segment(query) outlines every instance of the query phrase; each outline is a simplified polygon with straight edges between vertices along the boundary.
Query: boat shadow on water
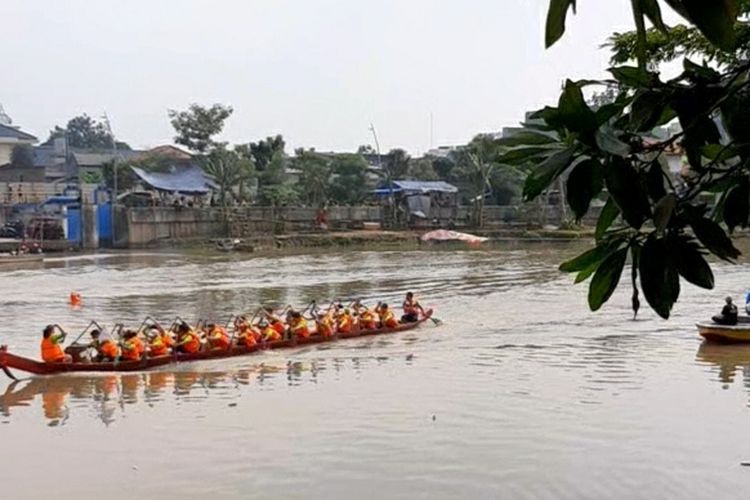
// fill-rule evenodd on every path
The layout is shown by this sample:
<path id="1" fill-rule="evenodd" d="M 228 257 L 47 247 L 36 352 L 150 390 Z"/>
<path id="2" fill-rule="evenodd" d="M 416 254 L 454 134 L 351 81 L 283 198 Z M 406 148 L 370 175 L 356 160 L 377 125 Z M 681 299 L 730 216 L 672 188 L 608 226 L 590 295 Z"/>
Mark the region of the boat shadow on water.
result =
<path id="1" fill-rule="evenodd" d="M 735 382 L 735 378 L 739 372 L 741 376 L 744 387 L 750 391 L 750 344 L 721 344 L 704 341 L 700 346 L 696 354 L 696 361 L 700 363 L 708 365 L 718 370 L 718 381 L 723 384 L 725 389 Z"/>
<path id="2" fill-rule="evenodd" d="M 124 416 L 129 406 L 142 405 L 154 407 L 167 402 L 177 405 L 203 402 L 210 399 L 227 401 L 228 406 L 236 406 L 236 401 L 250 385 L 264 390 L 277 388 L 281 385 L 293 387 L 311 383 L 317 384 L 319 376 L 325 371 L 335 374 L 349 370 L 358 371 L 383 364 L 396 359 L 385 356 L 352 356 L 354 357 L 305 360 L 290 360 L 276 364 L 272 362 L 240 366 L 229 371 L 162 370 L 134 373 L 85 375 L 81 374 L 35 377 L 14 381 L 0 395 L 0 424 L 10 424 L 12 417 L 21 416 L 26 409 L 41 408 L 42 416 L 49 426 L 65 425 L 71 417 L 79 412 L 95 418 L 108 425 Z M 413 355 L 405 355 L 406 365 L 413 363 Z"/>

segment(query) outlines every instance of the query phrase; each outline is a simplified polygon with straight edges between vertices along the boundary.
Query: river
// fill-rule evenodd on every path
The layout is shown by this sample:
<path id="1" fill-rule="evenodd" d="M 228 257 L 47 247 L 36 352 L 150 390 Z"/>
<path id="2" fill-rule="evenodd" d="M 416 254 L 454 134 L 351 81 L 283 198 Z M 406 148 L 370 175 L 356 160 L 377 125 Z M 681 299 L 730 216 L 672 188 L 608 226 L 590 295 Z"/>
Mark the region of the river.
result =
<path id="1" fill-rule="evenodd" d="M 137 326 L 146 314 L 167 321 L 173 317 L 222 319 L 261 303 L 306 304 L 313 299 L 361 297 L 370 302 L 384 299 L 395 304 L 410 289 L 444 322 L 384 338 L 376 337 L 126 375 L 41 377 L 15 383 L 0 381 L 0 481 L 4 498 L 184 498 L 425 498 L 601 499 L 606 498 L 746 498 L 750 480 L 750 441 L 750 348 L 702 345 L 693 323 L 716 312 L 727 293 L 740 299 L 750 284 L 750 265 L 717 264 L 717 289 L 710 293 L 687 285 L 670 321 L 662 321 L 645 308 L 634 322 L 626 286 L 599 313 L 588 312 L 585 289 L 555 270 L 559 261 L 581 249 L 573 244 L 496 246 L 488 249 L 391 252 L 356 251 L 272 257 L 206 256 L 157 252 L 51 258 L 41 267 L 0 271 L 0 340 L 14 351 L 36 358 L 42 325 L 59 322 L 72 332 L 81 330 L 91 318 Z M 84 307 L 72 311 L 66 300 L 72 289 L 81 292 Z"/>

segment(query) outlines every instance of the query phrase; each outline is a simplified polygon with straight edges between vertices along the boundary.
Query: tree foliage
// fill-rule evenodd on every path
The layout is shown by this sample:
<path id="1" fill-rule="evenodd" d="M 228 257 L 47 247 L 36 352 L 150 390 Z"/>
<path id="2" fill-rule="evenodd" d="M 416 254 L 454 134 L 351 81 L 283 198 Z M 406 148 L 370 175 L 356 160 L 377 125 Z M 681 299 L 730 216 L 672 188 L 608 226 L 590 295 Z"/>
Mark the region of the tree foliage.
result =
<path id="1" fill-rule="evenodd" d="M 305 150 L 302 147 L 295 152 L 295 156 L 291 165 L 299 171 L 298 188 L 301 200 L 311 206 L 322 206 L 327 201 L 330 189 L 332 170 L 331 161 L 325 156 L 319 154 L 312 150 Z"/>
<path id="2" fill-rule="evenodd" d="M 254 168 L 251 162 L 236 151 L 229 149 L 222 144 L 213 148 L 210 152 L 199 159 L 204 171 L 217 183 L 219 190 L 219 205 L 226 208 L 229 204 L 230 197 L 235 197 L 240 202 L 244 201 L 244 187 L 254 177 Z M 236 194 L 233 188 L 237 187 Z"/>
<path id="3" fill-rule="evenodd" d="M 338 155 L 333 161 L 331 166 L 333 174 L 330 191 L 332 200 L 338 203 L 346 205 L 350 205 L 361 203 L 367 195 L 370 188 L 367 177 L 367 163 L 361 155 L 357 154 L 348 154 L 346 155 Z"/>
<path id="4" fill-rule="evenodd" d="M 223 130 L 225 122 L 233 113 L 233 107 L 217 104 L 207 107 L 194 103 L 185 111 L 167 110 L 170 121 L 177 134 L 174 138 L 175 143 L 182 145 L 192 151 L 202 154 L 207 152 L 218 144 L 213 138 Z"/>
<path id="5" fill-rule="evenodd" d="M 75 117 L 69 120 L 65 127 L 56 126 L 50 133 L 45 145 L 50 145 L 58 138 L 65 138 L 69 147 L 73 148 L 90 149 L 109 150 L 113 148 L 113 138 L 108 128 L 105 123 L 95 120 L 86 114 Z M 131 149 L 127 143 L 117 141 L 116 144 L 117 149 Z"/>
<path id="6" fill-rule="evenodd" d="M 576 283 L 591 278 L 588 303 L 593 311 L 603 306 L 618 286 L 628 255 L 632 263 L 631 280 L 633 310 L 638 313 L 641 295 L 662 318 L 668 318 L 680 292 L 680 279 L 705 288 L 711 288 L 715 281 L 706 259 L 707 253 L 731 262 L 740 255 L 728 233 L 749 223 L 750 121 L 744 111 L 750 103 L 750 64 L 742 61 L 720 70 L 685 59 L 681 75 L 666 81 L 648 66 L 646 19 L 665 34 L 669 33 L 661 19 L 661 3 L 657 0 L 633 0 L 632 5 L 637 30 L 636 45 L 637 66 L 618 66 L 610 69 L 614 80 L 600 82 L 568 80 L 556 105 L 535 112 L 523 133 L 500 142 L 510 148 L 500 160 L 509 163 L 533 162 L 537 165 L 524 184 L 524 196 L 528 201 L 537 197 L 561 178 L 567 178 L 567 201 L 577 217 L 582 217 L 595 197 L 606 196 L 607 202 L 598 220 L 596 247 L 561 266 L 561 270 L 576 274 Z M 735 29 L 741 6 L 739 1 L 704 2 L 688 0 L 667 0 L 668 5 L 684 18 L 717 50 L 732 52 L 739 38 Z M 575 4 L 573 0 L 551 0 L 548 16 L 547 44 L 555 43 L 564 33 L 566 15 Z M 593 110 L 583 98 L 583 89 L 593 84 L 606 85 L 615 80 L 620 90 L 615 101 Z M 684 148 L 689 166 L 688 176 L 673 178 L 664 169 L 664 152 L 676 146 Z M 677 120 L 683 130 L 657 143 L 651 138 L 652 128 Z M 708 207 L 699 196 L 707 191 L 718 194 L 716 206 Z"/>
<path id="7" fill-rule="evenodd" d="M 22 169 L 29 169 L 34 167 L 34 155 L 32 147 L 28 145 L 15 145 L 11 151 L 10 164 L 13 168 Z"/>

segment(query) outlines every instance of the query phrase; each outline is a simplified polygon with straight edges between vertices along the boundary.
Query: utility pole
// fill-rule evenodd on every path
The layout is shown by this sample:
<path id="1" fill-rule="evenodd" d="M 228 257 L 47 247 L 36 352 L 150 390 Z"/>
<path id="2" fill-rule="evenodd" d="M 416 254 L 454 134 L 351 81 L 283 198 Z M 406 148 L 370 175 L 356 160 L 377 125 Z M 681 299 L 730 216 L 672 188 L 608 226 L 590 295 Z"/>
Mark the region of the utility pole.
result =
<path id="1" fill-rule="evenodd" d="M 118 168 L 117 164 L 118 154 L 116 141 L 112 129 L 110 121 L 106 112 L 105 112 L 102 118 L 110 137 L 112 144 L 113 160 L 112 158 L 113 170 L 113 192 L 110 203 L 111 203 L 111 220 L 112 242 L 112 247 L 114 247 L 116 243 L 116 215 L 115 206 L 117 201 L 118 189 Z"/>
<path id="2" fill-rule="evenodd" d="M 389 190 L 389 208 L 390 206 L 389 215 L 390 223 L 393 223 L 395 212 L 395 203 L 392 180 L 390 170 L 385 170 L 386 178 Z M 373 123 L 370 123 L 370 129 L 374 139 L 378 161 L 378 166 L 382 172 L 384 171 L 382 161 L 382 157 L 377 134 Z"/>

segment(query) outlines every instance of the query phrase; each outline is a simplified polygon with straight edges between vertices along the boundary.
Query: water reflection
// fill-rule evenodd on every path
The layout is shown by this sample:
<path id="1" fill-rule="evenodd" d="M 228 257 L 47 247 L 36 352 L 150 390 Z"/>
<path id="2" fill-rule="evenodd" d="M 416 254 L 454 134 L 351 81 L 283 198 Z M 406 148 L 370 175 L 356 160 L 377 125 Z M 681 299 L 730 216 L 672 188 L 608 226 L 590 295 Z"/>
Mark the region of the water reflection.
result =
<path id="1" fill-rule="evenodd" d="M 699 348 L 696 355 L 696 360 L 718 369 L 718 381 L 722 383 L 725 389 L 735 381 L 736 374 L 740 373 L 743 385 L 750 391 L 750 345 L 734 344 L 727 344 L 727 345 L 704 342 Z"/>
<path id="2" fill-rule="evenodd" d="M 357 372 L 370 366 L 379 366 L 392 360 L 386 356 L 368 357 L 340 358 L 286 361 L 278 364 L 261 363 L 229 371 L 157 371 L 132 374 L 84 375 L 66 375 L 32 378 L 11 382 L 0 396 L 0 415 L 4 416 L 7 423 L 25 408 L 41 408 L 41 414 L 49 426 L 64 425 L 75 413 L 86 413 L 92 415 L 107 426 L 126 413 L 126 408 L 130 406 L 146 405 L 150 407 L 166 403 L 178 404 L 211 400 L 237 400 L 251 385 L 260 389 L 272 389 L 280 384 L 293 387 L 308 383 L 316 384 L 321 373 L 329 370 L 333 375 L 348 369 Z M 413 364 L 413 355 L 408 355 L 404 358 L 407 365 Z"/>

